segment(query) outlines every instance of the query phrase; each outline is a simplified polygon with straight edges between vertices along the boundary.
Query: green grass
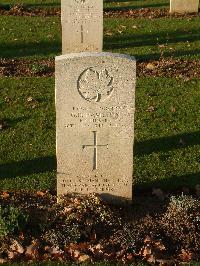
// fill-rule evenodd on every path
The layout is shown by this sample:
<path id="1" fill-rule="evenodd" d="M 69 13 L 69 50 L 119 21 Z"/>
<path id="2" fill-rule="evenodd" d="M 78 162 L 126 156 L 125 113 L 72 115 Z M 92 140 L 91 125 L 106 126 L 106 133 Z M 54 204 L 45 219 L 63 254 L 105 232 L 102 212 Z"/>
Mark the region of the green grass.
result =
<path id="1" fill-rule="evenodd" d="M 104 0 L 104 7 L 110 9 L 116 9 L 116 10 L 120 9 L 124 9 L 149 8 L 162 8 L 169 7 L 169 1 L 167 0 L 135 0 L 130 1 L 122 0 Z M 4 5 L 11 5 L 22 4 L 26 5 L 30 7 L 39 7 L 46 8 L 55 7 L 59 7 L 60 5 L 60 0 L 10 0 L 1 0 L 1 4 Z"/>
<path id="2" fill-rule="evenodd" d="M 45 189 L 55 187 L 55 171 L 56 167 L 55 158 L 55 128 L 54 93 L 54 83 L 53 79 L 38 78 L 32 79 L 16 79 L 6 78 L 4 79 L 0 79 L 0 100 L 1 118 L 3 117 L 8 122 L 8 129 L 0 133 L 1 153 L 0 160 L 1 168 L 0 172 L 1 188 L 15 189 L 22 188 L 32 189 L 43 188 Z M 26 101 L 30 97 L 34 98 L 32 102 Z M 7 103 L 5 99 L 9 99 Z"/>
<path id="3" fill-rule="evenodd" d="M 134 55 L 138 59 L 154 59 L 160 57 L 161 52 L 164 52 L 164 56 L 168 57 L 183 58 L 199 58 L 200 55 L 199 50 L 200 45 L 199 34 L 199 18 L 190 19 L 162 18 L 152 20 L 146 19 L 104 19 L 104 50 L 109 51 Z M 11 58 L 15 57 L 32 58 L 53 57 L 61 53 L 61 31 L 60 18 L 56 17 L 12 17 L 0 16 L 1 31 L 0 38 L 0 57 Z M 162 48 L 163 44 L 166 47 Z"/>
<path id="4" fill-rule="evenodd" d="M 193 188 L 199 182 L 200 168 L 199 164 L 200 152 L 200 133 L 199 129 L 200 119 L 200 81 L 196 80 L 184 81 L 167 78 L 141 78 L 137 80 L 136 97 L 135 143 L 134 154 L 134 175 L 136 179 L 137 188 L 150 188 L 153 186 L 157 186 L 167 189 L 174 189 L 184 184 Z M 0 78 L 0 109 L 4 111 L 1 114 L 2 118 L 8 123 L 8 128 L 4 130 L 0 133 L 1 152 L 0 161 L 0 177 L 1 189 L 55 189 L 56 166 L 55 155 L 55 121 L 54 98 L 54 78 Z M 148 112 L 147 109 L 151 106 L 155 106 L 155 112 Z M 31 96 L 35 100 L 28 103 L 27 98 Z M 179 142 L 181 138 L 186 143 L 183 147 Z M 176 109 L 175 113 L 171 111 L 172 107 Z M 32 105 L 36 105 L 33 110 Z"/>

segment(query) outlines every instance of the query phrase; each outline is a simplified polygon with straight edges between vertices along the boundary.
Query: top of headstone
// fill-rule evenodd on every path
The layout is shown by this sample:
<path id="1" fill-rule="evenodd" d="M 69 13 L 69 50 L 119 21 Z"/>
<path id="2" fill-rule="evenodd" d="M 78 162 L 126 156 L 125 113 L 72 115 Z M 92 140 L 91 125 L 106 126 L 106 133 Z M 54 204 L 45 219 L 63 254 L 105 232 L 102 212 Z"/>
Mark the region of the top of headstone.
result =
<path id="1" fill-rule="evenodd" d="M 56 61 L 64 60 L 66 58 L 70 59 L 68 58 L 83 57 L 101 57 L 99 56 L 104 57 L 104 56 L 107 57 L 117 57 L 126 59 L 131 60 L 136 60 L 134 56 L 130 56 L 130 55 L 116 53 L 104 52 L 99 53 L 97 52 L 82 52 L 80 53 L 71 53 L 63 55 L 57 56 L 55 57 Z"/>

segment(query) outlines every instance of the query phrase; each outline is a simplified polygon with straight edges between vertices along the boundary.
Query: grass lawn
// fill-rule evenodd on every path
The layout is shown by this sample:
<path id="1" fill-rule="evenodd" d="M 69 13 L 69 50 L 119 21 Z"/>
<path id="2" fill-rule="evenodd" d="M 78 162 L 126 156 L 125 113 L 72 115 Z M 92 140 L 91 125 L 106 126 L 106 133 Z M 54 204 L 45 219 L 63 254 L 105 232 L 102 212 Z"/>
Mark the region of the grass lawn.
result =
<path id="1" fill-rule="evenodd" d="M 198 17 L 190 19 L 184 18 L 162 18 L 150 20 L 148 19 L 104 19 L 104 50 L 109 51 L 134 55 L 139 59 L 158 59 L 163 52 L 165 57 L 186 58 L 200 58 L 199 21 Z M 0 16 L 1 29 L 0 40 L 0 56 L 7 58 L 19 57 L 28 58 L 36 58 L 53 57 L 61 53 L 61 31 L 60 18 L 56 17 L 12 17 Z"/>
<path id="2" fill-rule="evenodd" d="M 200 181 L 200 80 L 196 78 L 187 79 L 184 75 L 179 78 L 155 77 L 144 76 L 137 79 L 136 95 L 135 130 L 134 157 L 134 179 L 136 192 L 145 199 L 137 204 L 137 199 L 131 211 L 135 216 L 134 207 L 142 209 L 141 202 L 145 205 L 147 200 L 144 191 L 157 187 L 167 191 L 177 190 L 184 186 L 193 189 Z M 30 190 L 49 190 L 56 193 L 56 144 L 54 78 L 40 77 L 4 77 L 0 72 L 0 190 L 13 190 L 26 189 L 30 195 Z M 123 53 L 133 55 L 139 60 L 156 60 L 161 57 L 168 58 L 181 58 L 185 60 L 200 59 L 199 17 L 165 17 L 153 19 L 145 18 L 104 18 L 104 51 Z M 23 58 L 24 60 L 48 58 L 53 58 L 61 53 L 61 25 L 59 17 L 36 17 L 0 16 L 0 58 Z M 115 10 L 145 8 L 169 8 L 169 0 L 106 0 L 103 6 L 108 10 Z M 60 7 L 60 0 L 1 0 L 0 6 L 21 3 L 32 7 L 45 8 Z M 79 265 L 53 262 L 41 263 L 37 262 L 29 265 Z M 103 262 L 94 264 L 100 266 L 119 265 L 110 263 Z M 6 265 L 28 265 L 24 263 L 3 264 Z M 200 263 L 191 263 L 187 265 L 196 266 Z M 145 262 L 137 265 L 146 266 Z M 171 225 L 176 217 L 172 217 Z M 179 224 L 175 227 L 179 231 Z M 153 198 L 158 203 L 159 199 Z"/>
<path id="3" fill-rule="evenodd" d="M 122 9 L 127 9 L 146 8 L 169 8 L 169 1 L 167 0 L 134 0 L 130 1 L 122 0 L 104 0 L 104 7 L 109 9 L 113 9 L 117 10 Z M 9 5 L 22 4 L 26 5 L 30 7 L 40 7 L 44 8 L 55 7 L 60 7 L 60 0 L 11 0 L 1 0 L 1 4 L 4 5 Z"/>
<path id="4" fill-rule="evenodd" d="M 198 80 L 183 81 L 169 78 L 141 78 L 137 80 L 136 97 L 135 145 L 134 168 L 134 176 L 136 180 L 137 188 L 150 188 L 154 186 L 170 189 L 174 189 L 183 185 L 194 187 L 198 182 L 200 171 L 199 165 L 200 149 L 200 134 L 199 130 L 200 118 L 200 91 L 197 89 L 200 84 Z M 1 150 L 0 169 L 1 189 L 50 189 L 55 190 L 56 167 L 55 154 L 55 121 L 54 98 L 54 78 L 0 78 L 0 105 L 2 112 L 1 117 L 8 125 L 7 129 L 3 130 L 0 135 Z M 154 111 L 148 111 L 153 105 Z"/>
<path id="5" fill-rule="evenodd" d="M 199 130 L 200 118 L 199 106 L 200 102 L 200 81 L 193 79 L 186 82 L 182 79 L 162 78 L 137 78 L 136 101 L 137 106 L 135 126 L 136 134 L 135 140 L 134 171 L 137 187 L 149 188 L 153 186 L 159 186 L 172 189 L 184 184 L 193 187 L 197 184 L 200 172 L 199 160 L 200 154 L 200 134 Z M 0 77 L 0 104 L 1 112 L 0 117 L 9 126 L 0 132 L 1 153 L 0 160 L 0 171 L 1 189 L 55 189 L 56 168 L 55 151 L 55 120 L 54 97 L 54 78 L 8 78 Z M 117 19 L 108 18 L 104 20 L 104 50 L 109 51 L 134 55 L 141 60 L 158 59 L 162 53 L 166 57 L 193 59 L 199 59 L 199 19 L 195 17 L 190 19 L 186 18 L 166 18 L 150 19 L 146 18 L 130 19 L 121 18 Z M 9 58 L 19 58 L 30 59 L 51 58 L 61 53 L 61 26 L 59 17 L 32 17 L 0 16 L 1 27 L 0 42 L 0 57 Z M 105 1 L 105 7 L 140 7 L 149 6 L 153 8 L 166 6 L 169 2 L 164 0 L 128 1 L 113 1 Z M 51 6 L 59 4 L 58 1 L 38 1 L 30 0 L 21 2 L 32 5 Z M 20 1 L 1 0 L 1 4 L 12 4 Z M 155 110 L 151 112 L 147 109 L 153 106 Z"/>

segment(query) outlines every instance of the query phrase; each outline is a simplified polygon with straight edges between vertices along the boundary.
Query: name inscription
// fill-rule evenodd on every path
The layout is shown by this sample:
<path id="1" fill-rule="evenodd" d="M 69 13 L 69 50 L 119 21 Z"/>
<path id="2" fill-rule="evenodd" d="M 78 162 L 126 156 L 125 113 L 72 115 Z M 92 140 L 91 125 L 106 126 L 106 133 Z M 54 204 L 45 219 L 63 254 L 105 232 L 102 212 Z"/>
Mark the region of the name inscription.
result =
<path id="1" fill-rule="evenodd" d="M 68 118 L 68 122 L 69 120 L 71 121 L 66 124 L 65 123 L 65 128 L 72 128 L 78 126 L 83 128 L 92 126 L 96 128 L 104 127 L 104 126 L 108 127 L 112 127 L 114 128 L 118 127 L 118 123 L 124 121 L 124 117 L 128 117 L 128 116 L 132 115 L 133 109 L 134 108 L 126 105 L 121 106 L 105 107 L 99 106 L 98 111 L 94 112 L 92 112 L 88 109 L 85 107 L 72 107 L 72 109 Z M 120 126 L 122 126 L 121 123 Z"/>

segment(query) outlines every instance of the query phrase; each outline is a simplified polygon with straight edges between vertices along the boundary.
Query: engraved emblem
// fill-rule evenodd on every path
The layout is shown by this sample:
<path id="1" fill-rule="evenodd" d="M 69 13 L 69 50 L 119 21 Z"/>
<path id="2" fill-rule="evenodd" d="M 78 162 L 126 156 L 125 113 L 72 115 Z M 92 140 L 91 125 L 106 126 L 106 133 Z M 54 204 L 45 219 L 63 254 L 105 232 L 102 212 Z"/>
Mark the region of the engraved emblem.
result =
<path id="1" fill-rule="evenodd" d="M 83 71 L 79 77 L 78 82 L 78 91 L 81 96 L 86 100 L 92 102 L 102 102 L 104 101 L 110 96 L 114 89 L 112 85 L 113 83 L 113 78 L 109 73 L 107 69 L 104 69 L 100 71 L 96 70 L 92 67 Z"/>
<path id="2" fill-rule="evenodd" d="M 74 0 L 78 3 L 85 3 L 87 1 L 85 0 Z"/>

